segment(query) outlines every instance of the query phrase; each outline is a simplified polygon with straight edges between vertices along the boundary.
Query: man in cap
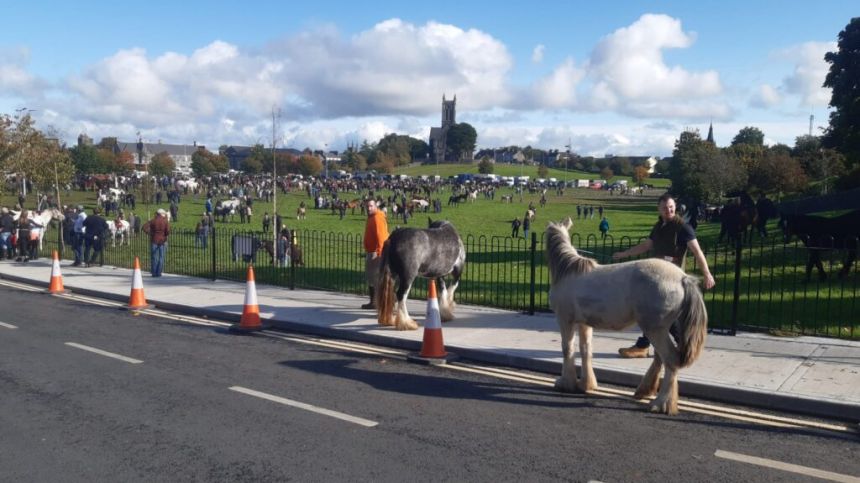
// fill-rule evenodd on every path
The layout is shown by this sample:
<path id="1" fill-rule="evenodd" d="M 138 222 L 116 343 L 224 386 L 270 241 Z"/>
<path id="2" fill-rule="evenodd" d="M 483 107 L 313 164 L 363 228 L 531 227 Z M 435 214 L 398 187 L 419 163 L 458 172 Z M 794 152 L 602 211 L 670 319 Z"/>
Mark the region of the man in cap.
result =
<path id="1" fill-rule="evenodd" d="M 154 218 L 144 226 L 144 231 L 149 234 L 151 245 L 151 275 L 159 278 L 162 274 L 167 243 L 167 239 L 169 235 L 169 224 L 166 218 L 167 212 L 163 209 L 158 209 Z"/>

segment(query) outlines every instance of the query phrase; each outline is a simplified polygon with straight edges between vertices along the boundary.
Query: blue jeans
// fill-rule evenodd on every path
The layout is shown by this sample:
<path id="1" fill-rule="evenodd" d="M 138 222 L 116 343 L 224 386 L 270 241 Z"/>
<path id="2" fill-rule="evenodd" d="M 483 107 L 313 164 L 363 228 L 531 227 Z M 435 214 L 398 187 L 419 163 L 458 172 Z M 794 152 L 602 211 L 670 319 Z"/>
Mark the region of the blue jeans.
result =
<path id="1" fill-rule="evenodd" d="M 74 233 L 73 245 L 75 260 L 74 262 L 77 266 L 85 261 L 84 254 L 84 239 L 85 237 L 83 233 Z"/>
<path id="2" fill-rule="evenodd" d="M 8 251 L 11 255 L 11 246 L 9 241 L 11 237 L 12 233 L 10 232 L 0 233 L 0 258 L 4 258 Z"/>
<path id="3" fill-rule="evenodd" d="M 154 277 L 160 277 L 162 274 L 167 243 L 161 245 L 151 244 L 151 275 Z"/>

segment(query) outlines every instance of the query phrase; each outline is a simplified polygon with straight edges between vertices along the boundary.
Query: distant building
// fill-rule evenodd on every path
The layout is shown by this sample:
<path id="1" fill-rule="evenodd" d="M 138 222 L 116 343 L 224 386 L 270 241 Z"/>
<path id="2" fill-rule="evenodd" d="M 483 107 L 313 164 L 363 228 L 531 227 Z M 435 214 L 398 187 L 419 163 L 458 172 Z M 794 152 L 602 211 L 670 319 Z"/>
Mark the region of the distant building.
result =
<path id="1" fill-rule="evenodd" d="M 442 120 L 441 127 L 435 127 L 431 128 L 429 139 L 430 161 L 435 163 L 444 162 L 448 159 L 447 154 L 447 134 L 449 129 L 456 124 L 456 94 L 453 100 L 447 101 L 443 93 L 442 106 Z"/>
<path id="2" fill-rule="evenodd" d="M 126 142 L 120 141 L 115 137 L 104 137 L 98 145 L 98 149 L 106 149 L 112 151 L 115 155 L 124 152 L 132 153 L 134 164 L 138 166 L 145 166 L 149 164 L 154 156 L 161 153 L 167 153 L 173 161 L 177 169 L 182 170 L 190 170 L 192 154 L 199 149 L 205 149 L 205 146 L 196 144 L 196 142 L 192 145 L 183 145 L 156 143 L 144 143 L 141 138 L 136 142 Z M 85 143 L 88 137 L 82 134 L 78 139 L 79 146 Z"/>

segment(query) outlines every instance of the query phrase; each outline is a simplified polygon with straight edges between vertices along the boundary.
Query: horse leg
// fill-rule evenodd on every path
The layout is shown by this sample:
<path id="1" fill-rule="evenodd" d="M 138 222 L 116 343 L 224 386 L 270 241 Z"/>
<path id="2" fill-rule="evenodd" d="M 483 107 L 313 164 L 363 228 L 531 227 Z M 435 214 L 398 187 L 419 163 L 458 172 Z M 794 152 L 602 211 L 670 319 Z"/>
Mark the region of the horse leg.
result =
<path id="1" fill-rule="evenodd" d="M 575 363 L 574 344 L 575 340 L 575 324 L 568 320 L 562 320 L 561 316 L 557 316 L 557 321 L 560 329 L 561 335 L 563 358 L 563 364 L 561 376 L 555 380 L 554 386 L 557 390 L 570 393 L 576 392 L 578 385 Z"/>
<path id="2" fill-rule="evenodd" d="M 580 341 L 579 341 L 581 360 L 581 377 L 578 382 L 577 387 L 583 392 L 587 392 L 596 390 L 598 386 L 596 377 L 593 370 L 592 361 L 592 339 L 593 329 L 590 325 L 580 324 L 579 329 Z"/>
<path id="3" fill-rule="evenodd" d="M 837 276 L 841 279 L 847 277 L 850 273 L 852 267 L 857 257 L 857 248 L 853 248 L 848 250 L 847 256 L 842 269 Z"/>
<path id="4" fill-rule="evenodd" d="M 454 320 L 455 317 L 453 313 L 456 306 L 454 299 L 454 295 L 458 287 L 461 274 L 460 268 L 455 267 L 452 273 L 453 275 L 453 283 L 449 289 L 441 278 L 439 279 L 442 289 L 440 299 L 440 317 L 443 322 Z"/>
<path id="5" fill-rule="evenodd" d="M 395 319 L 395 328 L 398 330 L 416 330 L 418 327 L 417 323 L 409 316 L 407 305 L 408 295 L 411 288 L 412 282 L 405 284 L 397 288 L 397 307 Z"/>
<path id="6" fill-rule="evenodd" d="M 677 379 L 680 362 L 680 355 L 678 350 L 673 343 L 669 334 L 668 330 L 661 333 L 653 334 L 652 343 L 665 368 L 665 374 L 657 398 L 651 403 L 650 408 L 651 412 L 658 412 L 670 415 L 676 415 L 678 412 L 678 383 Z"/>

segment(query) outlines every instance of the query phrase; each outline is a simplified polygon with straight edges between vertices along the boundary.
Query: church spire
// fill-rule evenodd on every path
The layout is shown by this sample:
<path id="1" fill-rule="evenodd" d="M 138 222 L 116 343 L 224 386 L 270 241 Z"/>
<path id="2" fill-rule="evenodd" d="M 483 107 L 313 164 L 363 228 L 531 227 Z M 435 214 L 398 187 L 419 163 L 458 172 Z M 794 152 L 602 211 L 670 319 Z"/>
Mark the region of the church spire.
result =
<path id="1" fill-rule="evenodd" d="M 713 131 L 713 122 L 711 121 L 708 133 L 707 138 L 706 140 L 712 144 L 715 144 L 714 140 Z"/>

